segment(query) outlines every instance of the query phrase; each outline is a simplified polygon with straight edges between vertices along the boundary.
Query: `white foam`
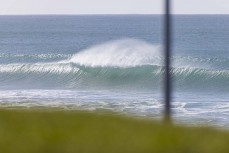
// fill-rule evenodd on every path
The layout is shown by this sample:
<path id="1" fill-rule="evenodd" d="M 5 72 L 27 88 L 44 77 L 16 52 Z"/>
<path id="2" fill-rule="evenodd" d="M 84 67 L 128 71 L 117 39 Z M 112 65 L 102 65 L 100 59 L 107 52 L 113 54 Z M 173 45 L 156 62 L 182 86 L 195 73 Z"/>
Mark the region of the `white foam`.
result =
<path id="1" fill-rule="evenodd" d="M 161 65 L 161 57 L 160 46 L 158 45 L 153 45 L 143 41 L 134 39 L 121 39 L 123 40 L 118 40 L 109 42 L 99 45 L 90 48 L 82 51 L 74 55 L 73 56 L 70 60 L 61 62 L 70 62 L 85 66 L 96 67 L 100 66 L 101 67 L 132 67 L 144 65 Z"/>

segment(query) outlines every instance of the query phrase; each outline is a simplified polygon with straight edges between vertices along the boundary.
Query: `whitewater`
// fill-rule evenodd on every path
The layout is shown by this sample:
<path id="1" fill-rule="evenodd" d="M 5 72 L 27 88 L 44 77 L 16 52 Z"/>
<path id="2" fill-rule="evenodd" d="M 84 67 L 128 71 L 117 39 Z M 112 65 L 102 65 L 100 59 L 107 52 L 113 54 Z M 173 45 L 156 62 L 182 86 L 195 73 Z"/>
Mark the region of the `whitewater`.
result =
<path id="1" fill-rule="evenodd" d="M 0 34 L 4 36 L 0 46 L 0 108 L 13 108 L 18 107 L 27 108 L 40 107 L 49 108 L 55 107 L 70 110 L 107 110 L 137 116 L 147 116 L 151 118 L 161 118 L 163 111 L 163 59 L 163 48 L 160 35 L 160 16 L 69 16 L 55 17 L 51 16 L 25 17 L 0 17 L 0 24 L 5 26 L 0 30 Z M 222 33 L 211 33 L 216 17 L 212 16 L 195 17 L 191 16 L 179 16 L 175 18 L 178 23 L 173 51 L 171 72 L 173 83 L 173 102 L 172 107 L 173 117 L 178 123 L 201 124 L 208 124 L 216 126 L 229 127 L 229 93 L 229 63 L 227 41 L 229 34 L 224 30 L 228 28 L 228 17 L 222 16 L 220 27 L 214 26 L 217 29 L 222 29 Z M 201 20 L 206 20 L 212 24 L 207 25 Z M 68 29 L 62 21 L 68 21 Z M 126 23 L 133 24 L 132 29 Z M 186 35 L 191 31 L 190 35 Z"/>

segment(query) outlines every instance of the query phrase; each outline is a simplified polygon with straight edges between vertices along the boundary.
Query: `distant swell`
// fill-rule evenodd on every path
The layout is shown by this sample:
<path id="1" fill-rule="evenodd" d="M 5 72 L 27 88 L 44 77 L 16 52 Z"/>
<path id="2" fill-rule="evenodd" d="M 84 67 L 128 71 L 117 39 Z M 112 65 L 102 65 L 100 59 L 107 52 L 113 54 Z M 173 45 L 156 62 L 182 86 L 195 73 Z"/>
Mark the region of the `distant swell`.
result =
<path id="1" fill-rule="evenodd" d="M 40 55 L 39 58 L 46 57 L 53 59 L 59 58 L 59 60 L 55 62 L 43 62 L 43 61 L 31 63 L 32 62 L 22 62 L 2 63 L 0 66 L 0 82 L 1 88 L 45 88 L 76 89 L 86 89 L 90 88 L 97 89 L 111 88 L 126 89 L 137 89 L 141 88 L 146 89 L 157 89 L 161 86 L 163 79 L 163 70 L 160 46 L 155 46 L 139 40 L 121 40 L 110 42 L 90 48 L 71 56 L 65 55 L 52 56 Z M 174 63 L 172 70 L 173 78 L 174 79 L 176 88 L 181 90 L 185 89 L 190 90 L 216 90 L 227 91 L 229 88 L 229 70 L 227 69 L 228 59 L 207 58 L 197 57 L 173 57 Z M 30 59 L 36 57 L 32 56 L 23 56 Z M 5 57 L 9 59 L 9 55 Z"/>

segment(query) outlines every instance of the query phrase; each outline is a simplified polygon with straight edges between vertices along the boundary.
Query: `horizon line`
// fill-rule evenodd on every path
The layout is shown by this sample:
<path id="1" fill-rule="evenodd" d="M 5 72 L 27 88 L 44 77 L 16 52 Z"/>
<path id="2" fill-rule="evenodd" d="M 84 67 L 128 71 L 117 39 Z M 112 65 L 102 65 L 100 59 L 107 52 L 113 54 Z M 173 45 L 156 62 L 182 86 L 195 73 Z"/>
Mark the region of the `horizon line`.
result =
<path id="1" fill-rule="evenodd" d="M 99 15 L 165 15 L 161 13 L 119 13 L 121 14 L 117 13 L 106 13 L 108 14 L 104 13 L 105 14 L 100 13 L 94 14 L 90 13 L 86 13 L 72 14 L 68 13 L 64 14 L 58 14 L 52 13 L 48 14 L 44 13 L 34 13 L 29 14 L 0 14 L 0 16 L 81 16 L 86 15 L 91 16 L 96 15 L 94 16 Z M 228 14 L 222 13 L 172 13 L 172 15 L 229 15 L 229 12 Z"/>

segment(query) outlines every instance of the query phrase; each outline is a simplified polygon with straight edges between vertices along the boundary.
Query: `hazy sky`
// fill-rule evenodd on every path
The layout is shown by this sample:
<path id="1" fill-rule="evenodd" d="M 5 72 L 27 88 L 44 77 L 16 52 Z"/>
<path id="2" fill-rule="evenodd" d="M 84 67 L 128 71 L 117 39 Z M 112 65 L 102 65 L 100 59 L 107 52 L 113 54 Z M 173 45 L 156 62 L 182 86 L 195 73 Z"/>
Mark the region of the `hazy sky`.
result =
<path id="1" fill-rule="evenodd" d="M 158 14 L 162 13 L 162 5 L 164 0 L 0 0 L 0 14 Z M 177 14 L 229 14 L 229 0 L 173 0 L 173 12 Z"/>

